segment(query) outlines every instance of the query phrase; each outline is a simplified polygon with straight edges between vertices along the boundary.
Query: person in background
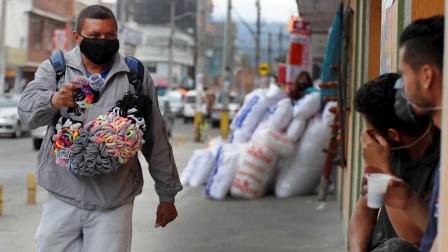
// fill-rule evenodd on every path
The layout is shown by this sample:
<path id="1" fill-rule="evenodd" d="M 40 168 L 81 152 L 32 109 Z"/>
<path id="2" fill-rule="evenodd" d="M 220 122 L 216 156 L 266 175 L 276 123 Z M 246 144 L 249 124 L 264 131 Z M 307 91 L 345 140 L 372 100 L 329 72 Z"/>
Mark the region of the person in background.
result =
<path id="1" fill-rule="evenodd" d="M 416 191 L 421 199 L 427 203 L 432 185 L 432 177 L 439 158 L 439 131 L 434 128 L 429 119 L 419 123 L 407 122 L 397 117 L 395 109 L 397 90 L 393 87 L 400 76 L 394 73 L 389 73 L 380 76 L 373 80 L 366 83 L 357 91 L 355 99 L 355 108 L 362 116 L 367 129 L 362 134 L 363 157 L 367 166 L 380 167 L 386 172 L 394 175 L 407 181 L 412 189 Z M 368 208 L 366 196 L 361 194 L 351 220 L 349 229 L 350 233 L 349 239 L 350 251 L 354 252 L 361 251 L 409 251 L 421 242 L 422 233 L 405 212 L 392 208 L 383 207 L 379 210 Z M 413 244 L 405 244 L 399 239 L 395 238 L 409 241 Z"/>
<path id="2" fill-rule="evenodd" d="M 310 74 L 305 71 L 301 71 L 303 72 L 300 72 L 294 83 L 292 87 L 287 87 L 287 93 L 289 97 L 292 100 L 296 101 L 298 100 L 307 94 L 308 94 L 314 91 L 313 81 Z"/>

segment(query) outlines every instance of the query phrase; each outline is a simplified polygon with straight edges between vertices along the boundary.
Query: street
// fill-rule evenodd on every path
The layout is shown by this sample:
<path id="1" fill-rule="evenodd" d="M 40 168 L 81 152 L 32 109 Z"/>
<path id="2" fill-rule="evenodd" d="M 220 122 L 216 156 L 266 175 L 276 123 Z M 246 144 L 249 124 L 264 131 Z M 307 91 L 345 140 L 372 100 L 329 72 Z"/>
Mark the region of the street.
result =
<path id="1" fill-rule="evenodd" d="M 212 201 L 203 197 L 203 188 L 185 187 L 176 199 L 179 216 L 177 220 L 164 229 L 154 229 L 157 199 L 149 173 L 145 169 L 144 174 L 146 182 L 142 194 L 135 200 L 133 222 L 133 240 L 132 251 L 137 252 L 149 251 L 155 252 L 224 251 L 328 251 L 344 251 L 344 238 L 337 204 L 334 196 L 327 202 L 325 211 L 316 211 L 315 195 L 280 200 L 272 196 L 250 201 L 235 199 L 228 199 L 224 201 Z M 12 139 L 0 138 L 0 180 L 4 189 L 4 215 L 0 217 L 0 251 L 35 251 L 34 234 L 39 223 L 42 204 L 46 197 L 46 192 L 39 187 L 37 194 L 37 205 L 26 205 L 26 177 L 28 172 L 33 172 L 37 153 L 32 150 L 31 138 Z M 193 129 L 191 124 L 185 125 L 177 119 L 172 142 L 176 160 L 180 173 L 195 149 L 202 148 L 205 144 L 192 143 Z M 219 130 L 209 129 L 208 135 L 213 136 L 218 135 Z"/>

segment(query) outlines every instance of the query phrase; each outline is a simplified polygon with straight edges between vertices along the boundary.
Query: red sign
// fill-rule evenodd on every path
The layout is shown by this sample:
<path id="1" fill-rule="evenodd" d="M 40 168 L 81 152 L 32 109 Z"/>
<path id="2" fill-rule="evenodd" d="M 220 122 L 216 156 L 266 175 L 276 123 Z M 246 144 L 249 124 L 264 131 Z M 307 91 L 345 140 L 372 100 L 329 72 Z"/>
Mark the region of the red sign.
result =
<path id="1" fill-rule="evenodd" d="M 309 72 L 311 75 L 312 67 L 311 42 L 311 28 L 310 23 L 302 21 L 296 17 L 290 19 L 289 26 L 289 30 L 291 34 L 290 41 L 290 51 L 289 51 L 286 74 L 286 82 L 289 86 L 294 82 L 300 72 L 305 71 Z"/>

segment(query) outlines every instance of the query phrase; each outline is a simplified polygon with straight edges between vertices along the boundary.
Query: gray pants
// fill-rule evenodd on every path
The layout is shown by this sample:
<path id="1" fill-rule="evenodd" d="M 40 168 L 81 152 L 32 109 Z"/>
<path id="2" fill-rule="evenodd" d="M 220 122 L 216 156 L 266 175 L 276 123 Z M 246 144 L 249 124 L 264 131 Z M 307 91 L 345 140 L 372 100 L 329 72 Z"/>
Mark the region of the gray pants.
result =
<path id="1" fill-rule="evenodd" d="M 118 208 L 107 211 L 90 211 L 81 209 L 66 203 L 50 195 L 44 204 L 43 209 L 42 218 L 36 234 L 37 252 L 96 252 L 100 251 L 117 252 L 126 252 L 130 251 L 132 238 L 132 219 L 133 203 L 126 204 Z"/>
<path id="2" fill-rule="evenodd" d="M 388 240 L 377 247 L 373 250 L 370 252 L 420 252 L 419 248 L 412 244 L 404 240 L 398 238 L 395 238 Z"/>

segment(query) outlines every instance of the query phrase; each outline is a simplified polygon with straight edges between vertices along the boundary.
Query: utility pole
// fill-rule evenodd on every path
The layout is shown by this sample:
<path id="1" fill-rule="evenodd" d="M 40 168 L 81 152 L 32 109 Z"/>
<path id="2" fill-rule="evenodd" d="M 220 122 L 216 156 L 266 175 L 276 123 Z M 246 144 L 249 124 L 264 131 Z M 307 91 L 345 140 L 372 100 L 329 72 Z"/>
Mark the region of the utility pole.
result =
<path id="1" fill-rule="evenodd" d="M 1 13 L 0 34 L 0 94 L 4 93 L 5 91 L 5 78 L 6 58 L 6 53 L 5 38 L 6 28 L 5 30 L 6 16 L 7 0 L 2 0 L 1 7 Z"/>
<path id="2" fill-rule="evenodd" d="M 171 83 L 173 79 L 172 77 L 173 63 L 173 46 L 174 42 L 175 24 L 175 12 L 176 4 L 175 0 L 171 0 L 170 3 L 170 26 L 169 45 L 169 56 L 168 73 L 168 77 L 167 79 L 169 88 L 170 87 L 172 87 L 172 83 Z"/>
<path id="3" fill-rule="evenodd" d="M 201 128 L 203 119 L 202 109 L 203 105 L 202 97 L 203 99 L 203 91 L 205 71 L 205 60 L 206 40 L 207 12 L 207 0 L 198 0 L 197 5 L 197 12 L 198 18 L 196 26 L 197 41 L 196 62 L 195 72 L 196 78 L 195 77 L 196 85 L 196 110 L 194 123 L 195 127 L 194 138 L 195 142 L 199 142 L 203 140 L 202 137 L 202 132 Z"/>
<path id="4" fill-rule="evenodd" d="M 283 33 L 282 28 L 279 29 L 278 40 L 278 56 L 281 57 L 283 53 Z"/>
<path id="5" fill-rule="evenodd" d="M 229 132 L 229 111 L 228 107 L 229 103 L 230 81 L 230 76 L 232 72 L 229 63 L 229 55 L 231 24 L 231 19 L 232 1 L 228 0 L 227 11 L 227 16 L 225 26 L 224 40 L 223 57 L 221 75 L 222 80 L 221 89 L 221 93 L 223 104 L 221 115 L 220 127 L 221 131 L 221 135 L 223 139 L 227 139 Z"/>
<path id="6" fill-rule="evenodd" d="M 255 81 L 257 86 L 259 86 L 259 79 L 258 68 L 260 64 L 260 44 L 261 24 L 261 9 L 260 0 L 256 0 L 257 15 L 256 32 L 256 50 L 255 55 L 256 53 L 255 62 L 255 74 L 256 78 Z"/>
<path id="7" fill-rule="evenodd" d="M 121 29 L 122 31 L 124 27 L 126 22 L 126 0 L 122 0 L 118 3 L 120 4 L 119 9 L 120 7 L 120 17 Z"/>
<path id="8" fill-rule="evenodd" d="M 272 68 L 272 34 L 270 31 L 268 34 L 268 64 L 270 68 L 271 70 Z"/>

